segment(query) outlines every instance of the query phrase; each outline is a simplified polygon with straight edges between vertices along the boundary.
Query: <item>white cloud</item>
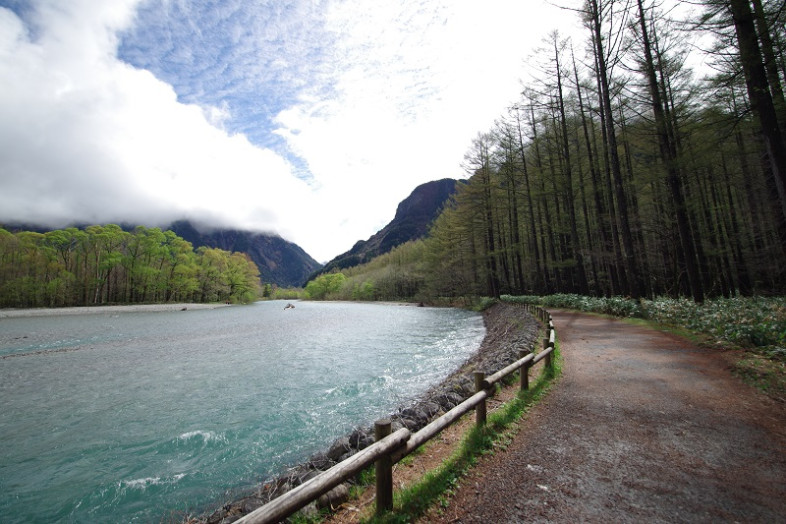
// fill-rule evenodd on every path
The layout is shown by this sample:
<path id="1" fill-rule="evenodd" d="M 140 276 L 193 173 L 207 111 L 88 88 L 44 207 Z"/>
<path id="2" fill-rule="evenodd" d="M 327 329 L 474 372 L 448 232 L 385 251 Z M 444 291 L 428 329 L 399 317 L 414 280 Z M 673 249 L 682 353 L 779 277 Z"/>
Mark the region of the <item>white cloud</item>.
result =
<path id="1" fill-rule="evenodd" d="M 70 3 L 68 11 L 55 12 L 51 5 L 43 5 L 36 22 L 40 38 L 32 42 L 19 19 L 10 10 L 0 9 L 0 76 L 12 80 L 0 86 L 0 220 L 49 223 L 107 221 L 162 223 L 185 216 L 209 216 L 221 223 L 274 231 L 293 239 L 307 224 L 300 218 L 299 207 L 309 204 L 310 194 L 307 185 L 293 176 L 289 164 L 273 152 L 255 147 L 243 135 L 230 135 L 214 124 L 226 119 L 226 108 L 203 107 L 179 103 L 172 87 L 160 81 L 147 71 L 136 69 L 114 58 L 115 33 L 132 19 L 133 5 L 129 3 L 124 12 L 94 12 L 93 19 L 84 19 L 85 11 Z"/>

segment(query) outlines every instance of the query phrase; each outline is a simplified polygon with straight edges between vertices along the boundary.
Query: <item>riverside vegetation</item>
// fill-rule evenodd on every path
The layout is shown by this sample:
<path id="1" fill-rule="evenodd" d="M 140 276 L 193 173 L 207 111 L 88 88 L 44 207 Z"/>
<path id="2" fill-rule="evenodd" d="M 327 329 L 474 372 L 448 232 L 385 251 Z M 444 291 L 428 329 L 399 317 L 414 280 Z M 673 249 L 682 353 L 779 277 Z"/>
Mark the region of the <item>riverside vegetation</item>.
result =
<path id="1" fill-rule="evenodd" d="M 139 226 L 129 233 L 115 224 L 89 226 L 84 229 L 70 228 L 42 233 L 23 231 L 12 233 L 0 227 L 0 307 L 52 307 L 165 302 L 219 302 L 246 303 L 257 299 L 260 294 L 259 270 L 246 254 L 204 247 L 194 250 L 191 244 L 170 231 Z"/>

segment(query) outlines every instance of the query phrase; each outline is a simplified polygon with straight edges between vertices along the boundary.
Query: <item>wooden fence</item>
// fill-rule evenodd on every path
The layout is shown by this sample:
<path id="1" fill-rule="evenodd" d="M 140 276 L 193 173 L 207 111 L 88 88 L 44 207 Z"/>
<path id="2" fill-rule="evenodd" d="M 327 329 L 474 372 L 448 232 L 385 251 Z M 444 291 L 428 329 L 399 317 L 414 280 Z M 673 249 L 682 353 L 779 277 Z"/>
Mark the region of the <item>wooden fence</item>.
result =
<path id="1" fill-rule="evenodd" d="M 372 464 L 376 466 L 376 505 L 377 513 L 391 510 L 393 506 L 393 486 L 392 473 L 393 465 L 431 439 L 471 410 L 475 410 L 476 425 L 484 425 L 486 421 L 486 400 L 490 395 L 495 384 L 512 373 L 521 370 L 520 388 L 525 391 L 529 386 L 529 369 L 544 358 L 546 366 L 552 367 L 556 335 L 550 314 L 541 307 L 526 305 L 525 309 L 547 326 L 548 337 L 543 340 L 544 349 L 536 355 L 529 351 L 521 351 L 519 360 L 488 376 L 481 372 L 475 372 L 476 393 L 443 415 L 431 422 L 415 433 L 403 428 L 391 433 L 391 419 L 381 419 L 375 423 L 375 442 L 359 452 L 248 514 L 235 522 L 245 524 L 278 523 L 340 484 L 347 481 Z"/>

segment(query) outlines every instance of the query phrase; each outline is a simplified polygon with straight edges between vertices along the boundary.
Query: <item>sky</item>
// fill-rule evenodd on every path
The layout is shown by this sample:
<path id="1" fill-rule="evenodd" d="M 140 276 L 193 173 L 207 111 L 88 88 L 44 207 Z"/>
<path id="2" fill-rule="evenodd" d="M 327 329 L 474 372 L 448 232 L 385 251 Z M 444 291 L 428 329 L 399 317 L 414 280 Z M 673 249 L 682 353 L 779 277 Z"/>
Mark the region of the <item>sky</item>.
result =
<path id="1" fill-rule="evenodd" d="M 318 261 L 324 263 L 374 234 L 394 218 L 397 204 L 422 183 L 443 178 L 463 178 L 462 160 L 478 133 L 487 131 L 517 98 L 533 52 L 550 30 L 572 31 L 580 24 L 574 15 L 540 0 L 111 0 L 0 0 L 0 223 L 21 222 L 61 228 L 68 224 L 127 223 L 162 227 L 182 217 L 210 225 L 277 234 L 297 244 Z"/>

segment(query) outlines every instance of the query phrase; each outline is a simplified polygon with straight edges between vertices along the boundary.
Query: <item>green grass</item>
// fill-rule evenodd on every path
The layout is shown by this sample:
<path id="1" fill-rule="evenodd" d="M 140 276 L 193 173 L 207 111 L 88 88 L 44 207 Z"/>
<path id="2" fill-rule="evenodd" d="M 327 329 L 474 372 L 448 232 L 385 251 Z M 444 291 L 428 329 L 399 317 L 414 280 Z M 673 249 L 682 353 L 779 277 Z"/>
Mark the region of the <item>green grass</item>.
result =
<path id="1" fill-rule="evenodd" d="M 533 404 L 543 397 L 555 379 L 561 372 L 559 352 L 555 349 L 553 370 L 546 368 L 529 390 L 521 392 L 514 398 L 489 415 L 485 426 L 472 428 L 464 438 L 455 452 L 437 468 L 427 474 L 418 482 L 407 488 L 394 493 L 394 510 L 379 516 L 374 516 L 365 522 L 376 524 L 386 524 L 411 522 L 424 514 L 432 507 L 446 507 L 459 486 L 461 478 L 475 465 L 481 457 L 505 448 L 510 444 L 518 428 L 517 423 Z"/>
<path id="2" fill-rule="evenodd" d="M 747 353 L 744 357 L 735 363 L 734 368 L 734 372 L 747 383 L 772 396 L 786 401 L 786 363 L 782 360 L 767 359 L 760 355 L 752 353 Z"/>

